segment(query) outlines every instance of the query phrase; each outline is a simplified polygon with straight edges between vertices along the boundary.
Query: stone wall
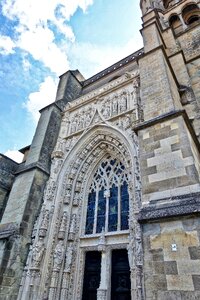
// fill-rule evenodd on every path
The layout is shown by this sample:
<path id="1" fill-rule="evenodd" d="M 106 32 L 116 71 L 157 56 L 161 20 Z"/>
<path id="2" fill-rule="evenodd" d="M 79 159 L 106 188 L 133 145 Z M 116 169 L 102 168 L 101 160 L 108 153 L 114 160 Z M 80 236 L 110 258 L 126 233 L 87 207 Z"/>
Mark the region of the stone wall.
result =
<path id="1" fill-rule="evenodd" d="M 144 266 L 144 277 L 146 296 L 146 300 L 158 299 L 167 300 L 173 300 L 200 299 L 200 217 L 193 217 L 177 220 L 149 223 L 143 225 Z"/>
<path id="2" fill-rule="evenodd" d="M 162 49 L 160 49 L 155 52 L 145 55 L 144 58 L 141 58 L 139 63 L 140 67 L 141 92 L 142 100 L 142 104 L 144 107 L 144 119 L 145 121 L 159 116 L 174 110 L 180 108 L 180 104 L 178 90 L 165 59 L 164 54 Z"/>
<path id="3" fill-rule="evenodd" d="M 178 38 L 181 48 L 183 51 L 186 61 L 188 61 L 195 58 L 195 57 L 199 56 L 200 48 L 200 27 L 198 26 L 193 28 L 192 28 L 183 34 Z"/>
<path id="4" fill-rule="evenodd" d="M 1 287 L 0 294 L 0 299 L 16 299 L 22 274 L 30 244 L 31 244 L 31 236 L 32 230 L 36 217 L 40 211 L 45 184 L 48 176 L 41 171 L 33 170 L 25 174 L 26 179 L 25 181 L 24 173 L 17 177 L 14 188 L 10 200 L 13 196 L 16 201 L 12 201 L 13 206 L 8 205 L 0 226 L 0 267 L 1 271 L 0 282 Z"/>
<path id="5" fill-rule="evenodd" d="M 14 178 L 14 174 L 17 168 L 18 168 L 18 164 L 7 157 L 1 154 L 0 155 L 0 221 L 3 214 L 4 210 L 5 209 L 9 193 L 13 183 L 15 176 Z"/>
<path id="6" fill-rule="evenodd" d="M 147 202 L 151 200 L 160 199 L 183 194 L 189 194 L 198 191 L 200 187 L 199 180 L 199 166 L 195 161 L 199 161 L 199 157 L 195 158 L 196 154 L 194 155 L 191 145 L 191 139 L 189 139 L 190 135 L 182 117 L 180 116 L 171 120 L 161 122 L 145 129 L 139 132 L 140 148 L 141 149 L 140 154 L 143 198 L 143 202 Z"/>

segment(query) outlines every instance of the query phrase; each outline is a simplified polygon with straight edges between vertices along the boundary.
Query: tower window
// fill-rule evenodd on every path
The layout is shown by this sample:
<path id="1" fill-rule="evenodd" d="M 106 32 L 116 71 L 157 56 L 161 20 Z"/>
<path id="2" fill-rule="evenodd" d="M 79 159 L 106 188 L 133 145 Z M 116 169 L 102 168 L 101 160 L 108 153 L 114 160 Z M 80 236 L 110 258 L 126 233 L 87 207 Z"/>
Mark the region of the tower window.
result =
<path id="1" fill-rule="evenodd" d="M 182 0 L 163 0 L 163 4 L 165 9 L 166 9 L 173 6 L 174 5 L 181 1 Z"/>
<path id="2" fill-rule="evenodd" d="M 100 233 L 104 230 L 108 232 L 123 230 L 128 229 L 129 198 L 128 189 L 128 178 L 127 173 L 123 164 L 119 161 L 108 156 L 100 164 L 97 169 L 95 173 L 89 190 L 87 212 L 85 234 L 91 234 Z"/>
<path id="3" fill-rule="evenodd" d="M 179 17 L 178 15 L 172 15 L 169 20 L 169 24 L 172 28 L 175 34 L 177 34 L 183 31 L 183 27 Z"/>
<path id="4" fill-rule="evenodd" d="M 188 25 L 193 24 L 195 22 L 200 20 L 200 11 L 197 5 L 195 4 L 192 4 L 188 5 L 183 9 L 182 14 L 185 24 Z"/>

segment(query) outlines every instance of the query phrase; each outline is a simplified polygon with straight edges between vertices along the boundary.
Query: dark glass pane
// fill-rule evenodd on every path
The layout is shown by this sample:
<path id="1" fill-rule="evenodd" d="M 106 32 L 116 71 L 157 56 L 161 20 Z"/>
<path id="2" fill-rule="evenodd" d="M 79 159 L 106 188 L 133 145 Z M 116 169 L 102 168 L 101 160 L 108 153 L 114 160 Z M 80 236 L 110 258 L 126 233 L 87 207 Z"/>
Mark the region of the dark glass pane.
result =
<path id="1" fill-rule="evenodd" d="M 121 230 L 127 230 L 129 228 L 128 219 L 128 213 L 121 213 Z"/>
<path id="2" fill-rule="evenodd" d="M 116 159 L 112 160 L 111 159 L 110 163 L 112 166 L 116 163 Z"/>
<path id="3" fill-rule="evenodd" d="M 108 227 L 108 231 L 115 231 L 117 230 L 118 216 L 118 187 L 112 186 L 112 188 L 110 190 L 109 207 Z"/>
<path id="4" fill-rule="evenodd" d="M 107 162 L 104 162 L 101 164 L 102 168 L 105 168 L 107 164 Z"/>
<path id="5" fill-rule="evenodd" d="M 94 217 L 95 207 L 96 191 L 95 193 L 94 191 L 90 193 L 88 197 L 88 201 L 87 214 L 86 225 L 85 234 L 92 234 L 93 232 Z"/>
<path id="6" fill-rule="evenodd" d="M 105 228 L 105 219 L 106 203 L 106 198 L 104 196 L 104 190 L 100 190 L 99 193 L 98 205 L 97 214 L 97 227 L 96 232 L 98 233 L 102 232 L 102 228 Z"/>
<path id="7" fill-rule="evenodd" d="M 125 181 L 121 187 L 121 230 L 125 230 L 129 228 L 128 223 L 129 207 L 129 201 L 128 186 L 126 182 Z"/>
<path id="8" fill-rule="evenodd" d="M 113 250 L 112 255 L 112 264 L 111 285 L 111 300 L 130 300 L 131 298 L 131 290 L 130 271 L 128 259 L 128 255 L 127 250 L 123 249 L 121 250 Z"/>
<path id="9" fill-rule="evenodd" d="M 101 253 L 99 252 L 88 252 L 86 253 L 85 266 L 84 278 L 83 287 L 83 293 L 82 300 L 96 300 L 97 298 L 97 289 L 99 288 L 100 280 L 101 260 Z"/>

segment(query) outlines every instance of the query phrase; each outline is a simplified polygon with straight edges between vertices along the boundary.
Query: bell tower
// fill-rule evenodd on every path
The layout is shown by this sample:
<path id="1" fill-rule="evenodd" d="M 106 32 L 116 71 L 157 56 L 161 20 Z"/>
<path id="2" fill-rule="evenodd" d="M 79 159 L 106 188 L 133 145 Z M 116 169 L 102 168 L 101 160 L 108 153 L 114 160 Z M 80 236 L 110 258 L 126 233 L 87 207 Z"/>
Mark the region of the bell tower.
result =
<path id="1" fill-rule="evenodd" d="M 200 36 L 199 32 L 200 16 L 200 1 L 180 0 L 141 0 L 140 5 L 142 12 L 142 17 L 143 23 L 141 32 L 144 40 L 144 49 L 145 55 L 140 61 L 141 86 L 144 103 L 144 113 L 147 119 L 173 110 L 185 109 L 189 118 L 192 122 L 193 127 L 198 138 L 200 141 L 200 127 L 199 123 L 200 113 L 200 84 L 198 79 L 198 72 L 200 65 L 199 57 L 200 45 Z M 157 101 L 159 97 L 161 101 Z"/>
<path id="2" fill-rule="evenodd" d="M 196 271 L 192 267 L 190 256 L 185 271 L 178 266 L 185 265 L 185 257 L 180 256 L 184 251 L 182 243 L 174 243 L 174 232 L 185 232 L 190 228 L 185 226 L 185 217 L 192 219 L 195 210 L 188 210 L 189 201 L 196 201 L 200 191 L 199 147 L 200 137 L 200 11 L 200 1 L 182 0 L 141 0 L 140 4 L 143 22 L 141 32 L 144 43 L 144 55 L 139 58 L 141 100 L 144 110 L 144 122 L 138 131 L 140 151 L 142 193 L 142 202 L 146 207 L 141 208 L 144 218 L 148 213 L 148 223 L 150 219 L 150 210 L 155 221 L 148 234 L 145 234 L 145 224 L 143 233 L 144 277 L 144 289 L 146 293 L 146 299 L 180 299 L 180 297 L 191 299 L 193 296 L 200 300 L 200 294 L 193 279 Z M 149 260 L 154 267 L 157 263 L 157 255 L 160 250 L 159 255 L 165 266 L 172 260 L 177 267 L 176 274 L 169 271 L 163 276 L 153 268 L 149 267 Z M 190 241 L 185 248 L 185 253 L 189 253 Z M 186 163 L 186 159 L 191 159 L 193 166 Z M 162 218 L 167 216 L 168 218 L 165 225 Z M 146 245 L 147 237 L 150 241 L 150 246 Z M 194 226 L 192 230 L 200 230 Z M 163 207 L 163 214 L 159 213 Z"/>

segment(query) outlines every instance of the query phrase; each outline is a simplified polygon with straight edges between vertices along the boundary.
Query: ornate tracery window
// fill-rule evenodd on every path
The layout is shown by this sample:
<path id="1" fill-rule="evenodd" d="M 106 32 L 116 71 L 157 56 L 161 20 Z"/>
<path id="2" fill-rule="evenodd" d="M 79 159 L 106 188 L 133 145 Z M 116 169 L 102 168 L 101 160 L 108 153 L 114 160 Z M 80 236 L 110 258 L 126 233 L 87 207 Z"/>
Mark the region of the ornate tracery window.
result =
<path id="1" fill-rule="evenodd" d="M 106 156 L 101 162 L 98 166 L 91 183 L 89 191 L 88 200 L 85 234 L 90 234 L 101 233 L 103 229 L 106 232 L 110 232 L 124 230 L 128 229 L 129 200 L 128 187 L 128 178 L 127 173 L 124 166 L 118 159 L 114 159 L 110 156 Z"/>

